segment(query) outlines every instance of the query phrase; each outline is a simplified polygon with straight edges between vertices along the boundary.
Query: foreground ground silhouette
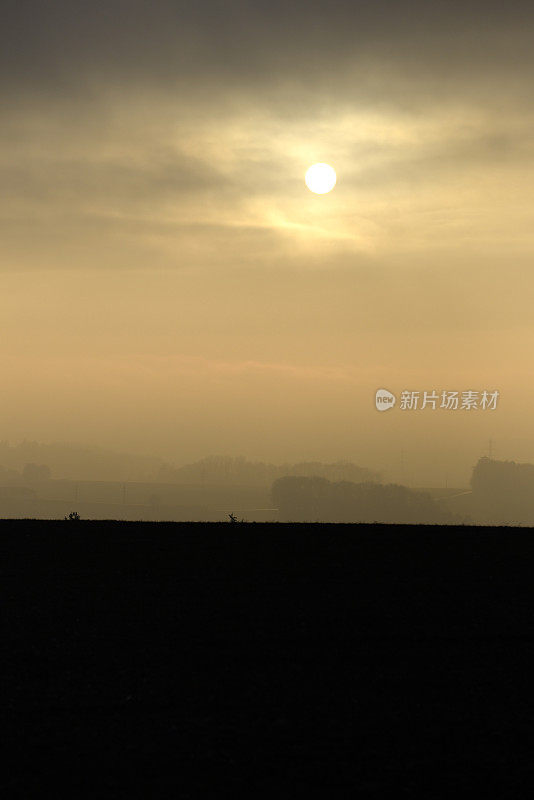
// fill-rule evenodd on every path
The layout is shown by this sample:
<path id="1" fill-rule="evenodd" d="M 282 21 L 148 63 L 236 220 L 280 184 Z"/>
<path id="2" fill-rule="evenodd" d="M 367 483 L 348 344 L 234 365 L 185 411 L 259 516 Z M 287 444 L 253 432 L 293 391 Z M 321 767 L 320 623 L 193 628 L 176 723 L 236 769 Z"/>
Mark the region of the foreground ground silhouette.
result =
<path id="1" fill-rule="evenodd" d="M 475 795 L 520 796 L 532 774 L 531 739 L 534 722 L 534 588 L 534 531 L 530 529 L 416 526 L 74 522 L 17 520 L 0 522 L 0 559 L 4 654 L 1 667 L 2 747 L 6 756 L 24 754 L 24 767 L 3 769 L 0 784 L 4 796 L 44 796 L 52 786 L 56 797 L 219 797 L 236 796 L 297 798 L 314 789 L 327 796 L 382 797 L 411 797 L 417 788 L 431 798 L 451 797 L 463 788 Z"/>

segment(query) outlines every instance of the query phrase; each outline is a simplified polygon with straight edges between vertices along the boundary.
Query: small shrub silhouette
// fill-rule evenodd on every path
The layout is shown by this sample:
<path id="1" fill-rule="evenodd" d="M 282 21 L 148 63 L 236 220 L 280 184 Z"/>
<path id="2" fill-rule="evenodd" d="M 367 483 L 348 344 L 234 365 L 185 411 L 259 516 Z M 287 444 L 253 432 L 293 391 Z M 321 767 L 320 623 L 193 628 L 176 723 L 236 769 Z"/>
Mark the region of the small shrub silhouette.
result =
<path id="1" fill-rule="evenodd" d="M 244 518 L 243 518 L 239 520 L 235 514 L 231 513 L 229 514 L 228 514 L 230 521 L 230 523 L 243 523 L 245 522 Z"/>
<path id="2" fill-rule="evenodd" d="M 65 520 L 68 520 L 77 521 L 81 519 L 79 513 L 74 511 L 69 514 L 70 515 L 64 517 Z"/>

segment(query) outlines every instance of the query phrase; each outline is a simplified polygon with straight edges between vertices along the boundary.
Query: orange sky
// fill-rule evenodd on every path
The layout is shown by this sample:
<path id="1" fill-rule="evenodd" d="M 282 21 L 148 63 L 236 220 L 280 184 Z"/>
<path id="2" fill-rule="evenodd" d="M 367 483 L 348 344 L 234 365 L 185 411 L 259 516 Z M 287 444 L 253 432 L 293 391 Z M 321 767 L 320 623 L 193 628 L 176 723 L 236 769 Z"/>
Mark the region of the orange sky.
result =
<path id="1" fill-rule="evenodd" d="M 531 375 L 534 226 L 531 219 L 532 155 L 532 11 L 518 7 L 513 15 L 496 3 L 467 3 L 459 16 L 447 4 L 377 3 L 373 9 L 344 2 L 329 14 L 325 3 L 284 4 L 204 3 L 195 12 L 184 5 L 111 2 L 104 13 L 56 1 L 21 19 L 16 4 L 9 4 L 2 72 L 6 99 L 0 125 L 0 283 L 2 408 L 0 438 L 74 441 L 157 455 L 182 463 L 213 453 L 239 454 L 270 461 L 348 458 L 399 480 L 400 450 L 405 449 L 405 478 L 418 485 L 463 483 L 493 437 L 496 457 L 534 461 L 533 399 Z M 501 390 L 496 412 L 375 412 L 373 395 L 379 386 L 393 390 Z M 335 166 L 339 182 L 329 195 L 313 195 L 303 184 L 306 168 L 318 160 Z"/>

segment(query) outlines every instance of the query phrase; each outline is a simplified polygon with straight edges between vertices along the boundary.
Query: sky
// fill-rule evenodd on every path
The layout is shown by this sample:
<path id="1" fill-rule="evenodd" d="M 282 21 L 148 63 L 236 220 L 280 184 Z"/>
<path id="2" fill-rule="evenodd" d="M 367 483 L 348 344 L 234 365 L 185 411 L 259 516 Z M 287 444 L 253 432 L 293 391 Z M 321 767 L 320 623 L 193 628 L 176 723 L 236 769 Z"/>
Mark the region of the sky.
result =
<path id="1" fill-rule="evenodd" d="M 224 2 L 6 0 L 0 38 L 0 244 L 1 394 L 0 438 L 85 443 L 164 457 L 182 464 L 215 452 L 275 462 L 348 459 L 414 485 L 465 485 L 475 462 L 492 445 L 494 457 L 534 461 L 534 379 L 529 359 L 534 341 L 534 230 L 531 196 L 533 177 L 534 9 L 523 2 Z M 376 389 L 393 391 L 500 391 L 497 409 L 375 409 Z M 334 166 L 337 186 L 325 196 L 311 193 L 304 183 L 305 171 L 316 161 Z"/>

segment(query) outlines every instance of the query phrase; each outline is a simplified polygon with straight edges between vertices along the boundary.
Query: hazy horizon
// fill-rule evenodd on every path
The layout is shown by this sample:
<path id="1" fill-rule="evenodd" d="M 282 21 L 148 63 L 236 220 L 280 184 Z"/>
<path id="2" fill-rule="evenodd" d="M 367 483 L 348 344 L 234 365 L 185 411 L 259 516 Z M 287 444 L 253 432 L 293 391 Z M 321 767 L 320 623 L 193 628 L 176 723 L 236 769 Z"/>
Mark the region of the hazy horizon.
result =
<path id="1" fill-rule="evenodd" d="M 434 471 L 423 472 L 421 466 L 418 472 L 411 451 L 402 449 L 390 462 L 382 462 L 374 455 L 375 463 L 367 462 L 360 458 L 333 458 L 329 460 L 305 458 L 269 459 L 249 456 L 244 452 L 206 453 L 190 459 L 156 454 L 152 452 L 136 452 L 102 447 L 94 443 L 51 441 L 46 442 L 24 439 L 14 441 L 0 440 L 0 468 L 22 470 L 25 464 L 41 464 L 51 469 L 51 478 L 79 480 L 144 480 L 160 482 L 168 482 L 156 476 L 161 466 L 176 469 L 198 465 L 205 461 L 224 459 L 245 460 L 247 466 L 258 464 L 278 467 L 317 463 L 325 466 L 348 464 L 378 473 L 378 480 L 383 483 L 398 483 L 412 487 L 449 487 L 468 488 L 473 470 L 479 458 L 488 454 L 482 453 L 474 458 L 472 463 L 456 466 L 451 460 L 449 471 L 439 472 L 448 466 L 440 462 L 439 467 Z M 524 464 L 526 459 L 500 458 L 494 441 L 490 441 L 491 457 L 497 461 L 514 461 Z M 124 469 L 132 470 L 135 477 L 128 477 L 123 473 Z"/>

